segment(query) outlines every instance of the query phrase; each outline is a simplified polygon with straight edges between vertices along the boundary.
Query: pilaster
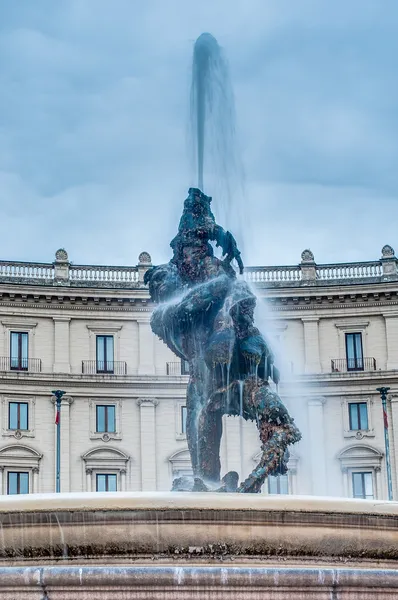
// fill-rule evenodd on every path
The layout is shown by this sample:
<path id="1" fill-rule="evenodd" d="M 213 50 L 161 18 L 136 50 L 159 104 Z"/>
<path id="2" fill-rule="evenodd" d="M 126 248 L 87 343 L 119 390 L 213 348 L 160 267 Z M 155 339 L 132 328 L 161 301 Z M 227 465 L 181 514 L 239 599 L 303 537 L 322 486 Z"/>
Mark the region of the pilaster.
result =
<path id="1" fill-rule="evenodd" d="M 312 494 L 321 496 L 328 495 L 327 485 L 325 443 L 324 410 L 325 398 L 320 397 L 308 400 L 308 416 L 310 453 L 309 457 L 311 466 L 311 478 Z"/>
<path id="2" fill-rule="evenodd" d="M 141 487 L 142 491 L 155 491 L 157 487 L 156 462 L 156 417 L 155 412 L 158 401 L 153 398 L 140 398 L 136 401 L 140 408 L 140 440 L 141 462 Z"/>
<path id="3" fill-rule="evenodd" d="M 70 373 L 70 341 L 69 330 L 70 318 L 66 317 L 53 317 L 54 325 L 54 356 L 53 373 Z"/>
<path id="4" fill-rule="evenodd" d="M 397 312 L 387 313 L 383 314 L 385 321 L 386 333 L 387 355 L 387 370 L 398 369 L 398 310 Z"/>
<path id="5" fill-rule="evenodd" d="M 139 356 L 138 375 L 154 375 L 155 371 L 154 340 L 155 338 L 150 326 L 150 317 L 148 313 L 148 316 L 137 319 L 139 330 Z"/>
<path id="6" fill-rule="evenodd" d="M 320 355 L 319 334 L 319 317 L 302 317 L 302 320 L 304 328 L 305 361 L 305 373 L 321 373 Z"/>

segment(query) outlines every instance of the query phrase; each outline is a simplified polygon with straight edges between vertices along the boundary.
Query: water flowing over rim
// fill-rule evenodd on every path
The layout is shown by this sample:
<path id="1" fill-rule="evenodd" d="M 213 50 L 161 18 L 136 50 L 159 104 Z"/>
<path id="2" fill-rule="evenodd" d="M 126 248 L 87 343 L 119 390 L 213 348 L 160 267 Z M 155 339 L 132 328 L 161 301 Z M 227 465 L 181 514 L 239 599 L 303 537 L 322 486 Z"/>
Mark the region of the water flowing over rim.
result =
<path id="1" fill-rule="evenodd" d="M 124 511 L 129 510 L 162 511 L 201 510 L 226 511 L 283 512 L 349 514 L 382 515 L 389 517 L 398 517 L 398 502 L 327 497 L 266 495 L 256 494 L 226 494 L 170 492 L 88 492 L 84 493 L 38 494 L 0 497 L 0 513 L 15 513 L 75 511 L 79 512 L 94 511 Z"/>

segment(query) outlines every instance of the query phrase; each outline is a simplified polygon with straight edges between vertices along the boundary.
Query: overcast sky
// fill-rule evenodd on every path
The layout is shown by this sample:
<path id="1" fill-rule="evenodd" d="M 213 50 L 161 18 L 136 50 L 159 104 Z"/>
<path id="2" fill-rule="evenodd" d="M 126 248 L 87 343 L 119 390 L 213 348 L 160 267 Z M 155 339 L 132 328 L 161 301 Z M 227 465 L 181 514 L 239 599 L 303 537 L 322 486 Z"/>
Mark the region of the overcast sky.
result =
<path id="1" fill-rule="evenodd" d="M 155 263 L 168 260 L 182 205 L 191 180 L 186 141 L 191 59 L 194 40 L 202 31 L 210 31 L 224 48 L 229 62 L 235 95 L 239 136 L 246 179 L 244 205 L 251 212 L 244 243 L 246 264 L 296 264 L 303 249 L 309 246 L 318 262 L 377 259 L 384 243 L 398 247 L 398 0 L 2 0 L 0 4 L 0 181 L 1 222 L 0 259 L 51 261 L 57 247 L 65 247 L 74 263 L 135 264 L 142 249 L 150 252 Z"/>

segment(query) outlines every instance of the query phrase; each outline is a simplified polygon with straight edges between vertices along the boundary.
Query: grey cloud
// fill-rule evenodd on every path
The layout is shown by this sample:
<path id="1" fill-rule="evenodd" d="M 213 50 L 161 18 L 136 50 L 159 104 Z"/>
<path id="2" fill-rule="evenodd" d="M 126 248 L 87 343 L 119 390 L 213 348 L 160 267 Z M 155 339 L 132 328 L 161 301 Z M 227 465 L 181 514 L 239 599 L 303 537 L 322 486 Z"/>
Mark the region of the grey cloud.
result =
<path id="1" fill-rule="evenodd" d="M 380 4 L 370 0 L 337 1 L 321 0 L 248 0 L 234 3 L 234 11 L 229 0 L 182 1 L 80 0 L 23 0 L 3 4 L 0 10 L 0 190 L 3 232 L 0 253 L 3 258 L 50 260 L 57 246 L 65 246 L 74 262 L 133 263 L 143 248 L 152 253 L 155 261 L 166 260 L 187 188 L 194 182 L 186 150 L 186 128 L 192 43 L 203 30 L 211 31 L 223 45 L 229 59 L 237 103 L 237 115 L 247 182 L 242 205 L 247 213 L 244 230 L 242 212 L 235 209 L 230 221 L 246 252 L 246 263 L 296 263 L 303 248 L 309 245 L 320 262 L 377 257 L 385 241 L 395 245 L 398 183 L 395 165 L 398 159 L 396 98 L 398 90 L 396 68 L 398 8 L 393 0 Z"/>

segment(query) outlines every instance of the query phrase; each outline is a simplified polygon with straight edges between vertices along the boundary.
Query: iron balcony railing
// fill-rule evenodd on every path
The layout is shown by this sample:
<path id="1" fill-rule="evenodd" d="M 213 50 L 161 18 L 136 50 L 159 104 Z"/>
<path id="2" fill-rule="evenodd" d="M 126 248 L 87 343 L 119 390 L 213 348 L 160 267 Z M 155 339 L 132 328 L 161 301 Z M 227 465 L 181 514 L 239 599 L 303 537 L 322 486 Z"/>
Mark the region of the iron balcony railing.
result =
<path id="1" fill-rule="evenodd" d="M 123 361 L 108 361 L 86 360 L 82 360 L 82 373 L 92 375 L 96 374 L 107 375 L 127 375 L 127 363 Z"/>
<path id="2" fill-rule="evenodd" d="M 41 359 L 35 358 L 9 357 L 0 357 L 0 371 L 17 371 L 37 373 L 41 373 Z"/>
<path id="3" fill-rule="evenodd" d="M 367 371 L 376 371 L 376 362 L 375 358 L 371 357 L 364 357 L 366 358 L 338 359 L 331 359 L 331 368 L 332 372 L 344 372 Z"/>
<path id="4" fill-rule="evenodd" d="M 167 362 L 166 365 L 166 369 L 167 375 L 179 376 L 184 375 L 188 375 L 189 373 L 189 365 L 187 361 L 180 361 L 178 362 Z"/>

